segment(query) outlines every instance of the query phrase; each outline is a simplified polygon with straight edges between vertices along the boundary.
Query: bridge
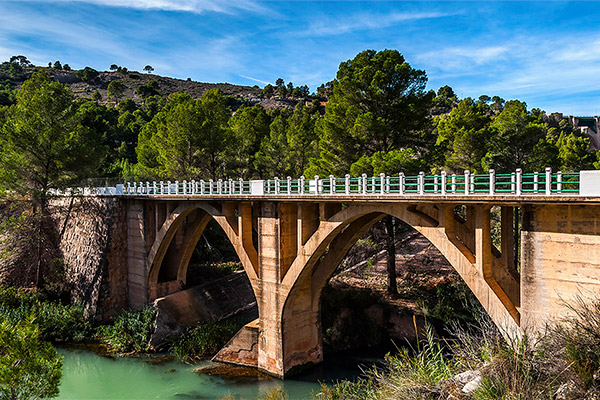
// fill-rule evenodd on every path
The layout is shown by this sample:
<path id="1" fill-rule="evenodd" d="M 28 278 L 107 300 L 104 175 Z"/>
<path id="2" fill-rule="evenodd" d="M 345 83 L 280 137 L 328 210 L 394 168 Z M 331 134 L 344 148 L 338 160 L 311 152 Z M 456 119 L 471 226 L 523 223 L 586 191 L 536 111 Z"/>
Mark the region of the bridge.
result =
<path id="1" fill-rule="evenodd" d="M 492 171 L 486 174 L 457 174 L 376 176 L 254 180 L 224 180 L 165 182 L 139 182 L 84 190 L 88 195 L 118 197 L 126 204 L 127 287 L 129 307 L 139 308 L 158 298 L 182 290 L 186 281 L 186 272 L 193 251 L 209 220 L 216 220 L 231 242 L 249 279 L 257 300 L 259 318 L 242 329 L 219 355 L 221 360 L 253 366 L 278 377 L 285 377 L 297 368 L 323 359 L 320 304 L 322 290 L 349 249 L 373 224 L 388 215 L 398 218 L 415 228 L 437 247 L 464 280 L 499 328 L 507 334 L 535 330 L 566 314 L 564 302 L 579 296 L 586 298 L 600 295 L 600 170 L 563 173 L 547 169 L 543 172 L 498 174 Z M 520 259 L 520 268 L 515 263 L 515 208 L 521 209 Z M 499 215 L 500 246 L 496 247 L 492 241 L 492 214 Z"/>

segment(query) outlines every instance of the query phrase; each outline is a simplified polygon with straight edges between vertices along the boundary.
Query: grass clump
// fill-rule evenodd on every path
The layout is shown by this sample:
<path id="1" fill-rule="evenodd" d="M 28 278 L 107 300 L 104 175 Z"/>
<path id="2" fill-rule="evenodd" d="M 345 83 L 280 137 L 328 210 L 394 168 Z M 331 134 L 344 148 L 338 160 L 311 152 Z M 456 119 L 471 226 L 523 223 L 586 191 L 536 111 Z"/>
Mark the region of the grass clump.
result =
<path id="1" fill-rule="evenodd" d="M 325 400 L 350 399 L 387 400 L 396 399 L 435 399 L 482 400 L 600 399 L 600 299 L 592 302 L 579 299 L 570 307 L 571 317 L 534 335 L 525 333 L 512 337 L 503 337 L 488 318 L 481 319 L 478 325 L 464 329 L 455 325 L 451 329 L 454 339 L 442 341 L 435 339 L 430 328 L 426 330 L 425 338 L 413 353 L 408 348 L 393 356 L 387 356 L 384 368 L 370 370 L 356 382 L 341 381 L 331 388 L 325 387 L 314 398 Z M 469 380 L 478 379 L 479 383 L 467 393 L 462 390 L 467 382 L 461 382 L 457 375 L 467 371 L 470 376 Z"/>
<path id="2" fill-rule="evenodd" d="M 115 351 L 120 353 L 137 352 L 145 352 L 151 350 L 149 342 L 154 329 L 154 322 L 156 311 L 153 307 L 146 307 L 139 311 L 127 310 L 120 313 L 115 319 L 111 325 L 104 325 L 99 328 L 99 337 Z"/>
<path id="3" fill-rule="evenodd" d="M 192 362 L 204 359 L 212 356 L 218 352 L 242 327 L 243 323 L 235 319 L 231 319 L 218 322 L 211 322 L 199 325 L 189 330 L 184 334 L 171 340 L 171 351 L 181 360 L 187 362 Z"/>

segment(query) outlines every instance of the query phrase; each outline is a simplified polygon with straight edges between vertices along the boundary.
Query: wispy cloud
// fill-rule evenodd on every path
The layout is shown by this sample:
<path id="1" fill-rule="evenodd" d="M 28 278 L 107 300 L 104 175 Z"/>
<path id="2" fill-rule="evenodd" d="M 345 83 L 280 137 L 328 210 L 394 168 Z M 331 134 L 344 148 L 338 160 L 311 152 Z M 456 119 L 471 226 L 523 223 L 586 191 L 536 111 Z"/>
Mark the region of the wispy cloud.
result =
<path id="1" fill-rule="evenodd" d="M 148 10 L 176 11 L 197 13 L 199 14 L 208 12 L 231 13 L 237 10 L 256 12 L 265 12 L 266 8 L 255 1 L 251 0 L 49 0 L 46 2 L 67 3 L 87 3 L 104 6 Z M 13 0 L 20 2 L 31 2 L 31 0 Z"/>
<path id="2" fill-rule="evenodd" d="M 458 14 L 456 13 L 428 12 L 395 12 L 387 14 L 380 14 L 364 13 L 346 17 L 333 19 L 328 17 L 319 20 L 311 24 L 304 33 L 305 35 L 316 36 L 322 36 L 339 35 L 359 31 L 378 29 L 390 27 L 400 23 L 405 22 L 446 17 Z"/>
<path id="3" fill-rule="evenodd" d="M 424 64 L 431 68 L 437 68 L 446 71 L 450 71 L 464 73 L 468 73 L 475 67 L 497 62 L 507 57 L 511 49 L 511 45 L 496 45 L 493 46 L 450 47 L 418 54 L 416 58 L 417 61 Z"/>
<path id="4" fill-rule="evenodd" d="M 256 82 L 261 83 L 265 85 L 269 84 L 273 84 L 270 82 L 258 79 L 248 76 L 240 74 L 239 75 L 240 77 Z"/>

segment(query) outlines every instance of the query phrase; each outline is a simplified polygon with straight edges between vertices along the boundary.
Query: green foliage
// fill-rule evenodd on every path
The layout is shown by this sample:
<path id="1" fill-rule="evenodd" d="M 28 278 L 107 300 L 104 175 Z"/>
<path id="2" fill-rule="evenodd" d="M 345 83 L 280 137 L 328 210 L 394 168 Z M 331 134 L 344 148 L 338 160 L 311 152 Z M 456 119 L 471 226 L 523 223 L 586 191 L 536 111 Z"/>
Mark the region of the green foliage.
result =
<path id="1" fill-rule="evenodd" d="M 184 334 L 176 338 L 171 340 L 171 350 L 180 360 L 190 362 L 196 361 L 210 357 L 217 353 L 242 327 L 243 323 L 233 319 L 216 322 L 211 322 L 199 325 L 189 330 Z"/>
<path id="2" fill-rule="evenodd" d="M 158 83 L 154 80 L 152 80 L 147 83 L 143 85 L 138 86 L 136 90 L 136 94 L 137 94 L 144 99 L 148 98 L 149 96 L 160 95 Z"/>
<path id="3" fill-rule="evenodd" d="M 62 374 L 62 357 L 58 356 L 57 352 L 51 344 L 40 340 L 39 328 L 29 318 L 15 323 L 4 319 L 0 319 L 0 398 L 7 399 L 24 399 L 56 397 L 59 393 L 59 385 Z"/>
<path id="4" fill-rule="evenodd" d="M 149 344 L 154 328 L 154 322 L 156 311 L 153 307 L 146 307 L 139 311 L 127 310 L 123 311 L 116 317 L 111 325 L 104 325 L 99 328 L 99 337 L 115 351 L 120 353 L 149 351 L 151 349 Z"/>
<path id="5" fill-rule="evenodd" d="M 313 161 L 310 173 L 321 171 L 321 175 L 332 174 L 340 176 L 348 172 L 351 166 L 362 155 L 370 156 L 378 152 L 388 152 L 392 150 L 423 145 L 421 132 L 427 122 L 428 108 L 431 98 L 424 90 L 427 79 L 424 71 L 413 69 L 399 52 L 394 50 L 379 51 L 367 50 L 358 54 L 354 59 L 341 63 L 336 78 L 333 82 L 333 92 L 326 107 L 324 118 L 317 125 L 321 137 L 320 146 L 320 158 Z"/>
<path id="6" fill-rule="evenodd" d="M 488 115 L 489 107 L 484 103 L 476 103 L 469 98 L 459 102 L 457 107 L 452 110 L 449 115 L 441 116 L 437 125 L 437 145 L 444 149 L 445 155 L 445 166 L 453 172 L 460 172 L 466 169 L 476 172 L 482 170 L 481 161 L 486 154 L 487 144 L 491 136 L 490 119 Z"/>
<path id="7" fill-rule="evenodd" d="M 76 71 L 75 74 L 80 80 L 87 82 L 91 82 L 95 80 L 99 75 L 99 72 L 94 69 L 90 67 L 85 67 L 84 69 Z"/>
<path id="8" fill-rule="evenodd" d="M 272 389 L 271 389 L 264 392 L 256 399 L 258 400 L 288 400 L 288 396 L 285 390 L 281 387 L 277 387 Z"/>
<path id="9" fill-rule="evenodd" d="M 41 339 L 57 342 L 78 342 L 86 340 L 90 335 L 92 331 L 90 319 L 86 315 L 82 305 L 65 305 L 47 300 L 43 295 L 35 291 L 27 292 L 11 287 L 0 287 L 0 318 L 14 324 L 32 317 L 39 328 Z"/>
<path id="10" fill-rule="evenodd" d="M 12 89 L 9 85 L 4 85 L 0 84 L 0 107 L 5 106 L 9 106 L 15 103 L 16 101 L 16 97 L 17 91 Z M 0 119 L 0 127 L 2 121 Z"/>
<path id="11" fill-rule="evenodd" d="M 104 149 L 100 142 L 100 138 L 87 126 L 81 124 L 82 116 L 71 92 L 67 87 L 55 81 L 50 81 L 46 70 L 40 70 L 32 75 L 31 79 L 27 80 L 17 95 L 17 101 L 8 111 L 6 121 L 2 129 L 2 150 L 0 156 L 2 160 L 5 187 L 21 193 L 27 193 L 42 200 L 46 198 L 48 189 L 52 187 L 62 187 L 73 183 L 96 170 L 103 157 Z"/>
<path id="12" fill-rule="evenodd" d="M 228 151 L 231 145 L 231 132 L 227 124 L 230 113 L 226 105 L 226 100 L 219 90 L 207 90 L 199 100 L 194 100 L 186 93 L 179 93 L 172 95 L 165 106 L 141 131 L 136 151 L 141 168 L 149 175 L 165 179 L 216 179 L 221 176 L 225 176 Z"/>
<path id="13" fill-rule="evenodd" d="M 114 100 L 116 104 L 122 97 L 126 88 L 126 87 L 122 81 L 123 80 L 114 80 L 109 83 L 107 90 L 107 96 L 108 98 Z"/>
<path id="14" fill-rule="evenodd" d="M 261 147 L 261 143 L 270 133 L 270 126 L 271 120 L 263 107 L 259 105 L 251 107 L 245 107 L 237 110 L 230 119 L 228 123 L 233 135 L 233 154 L 230 164 L 230 168 L 237 173 L 235 176 L 239 176 L 245 179 L 252 178 L 257 178 L 263 175 L 256 167 L 256 157 Z"/>

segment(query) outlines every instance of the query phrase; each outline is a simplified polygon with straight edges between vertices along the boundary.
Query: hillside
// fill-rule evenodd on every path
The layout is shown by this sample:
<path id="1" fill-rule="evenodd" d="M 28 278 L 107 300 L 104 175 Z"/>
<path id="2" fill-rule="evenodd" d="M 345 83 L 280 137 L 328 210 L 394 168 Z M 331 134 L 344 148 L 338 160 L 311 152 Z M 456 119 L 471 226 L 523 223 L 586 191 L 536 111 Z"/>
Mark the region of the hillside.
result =
<path id="1" fill-rule="evenodd" d="M 219 89 L 224 95 L 233 97 L 241 103 L 260 103 L 265 109 L 278 108 L 293 108 L 301 99 L 280 99 L 276 97 L 265 99 L 262 95 L 262 89 L 257 86 L 247 86 L 224 83 L 209 83 L 178 79 L 133 71 L 121 72 L 100 72 L 95 79 L 88 81 L 81 80 L 74 71 L 59 70 L 54 68 L 38 67 L 26 67 L 21 75 L 16 79 L 11 79 L 0 71 L 0 82 L 5 79 L 9 80 L 12 87 L 19 89 L 24 81 L 36 70 L 43 68 L 47 70 L 50 76 L 62 83 L 68 85 L 77 98 L 90 98 L 97 89 L 102 97 L 101 103 L 111 103 L 107 98 L 107 90 L 110 83 L 116 80 L 121 80 L 125 87 L 122 99 L 132 99 L 139 105 L 143 100 L 141 96 L 136 93 L 137 88 L 154 80 L 158 85 L 158 92 L 165 97 L 176 92 L 186 91 L 194 98 L 198 98 L 206 91 L 212 89 Z"/>

